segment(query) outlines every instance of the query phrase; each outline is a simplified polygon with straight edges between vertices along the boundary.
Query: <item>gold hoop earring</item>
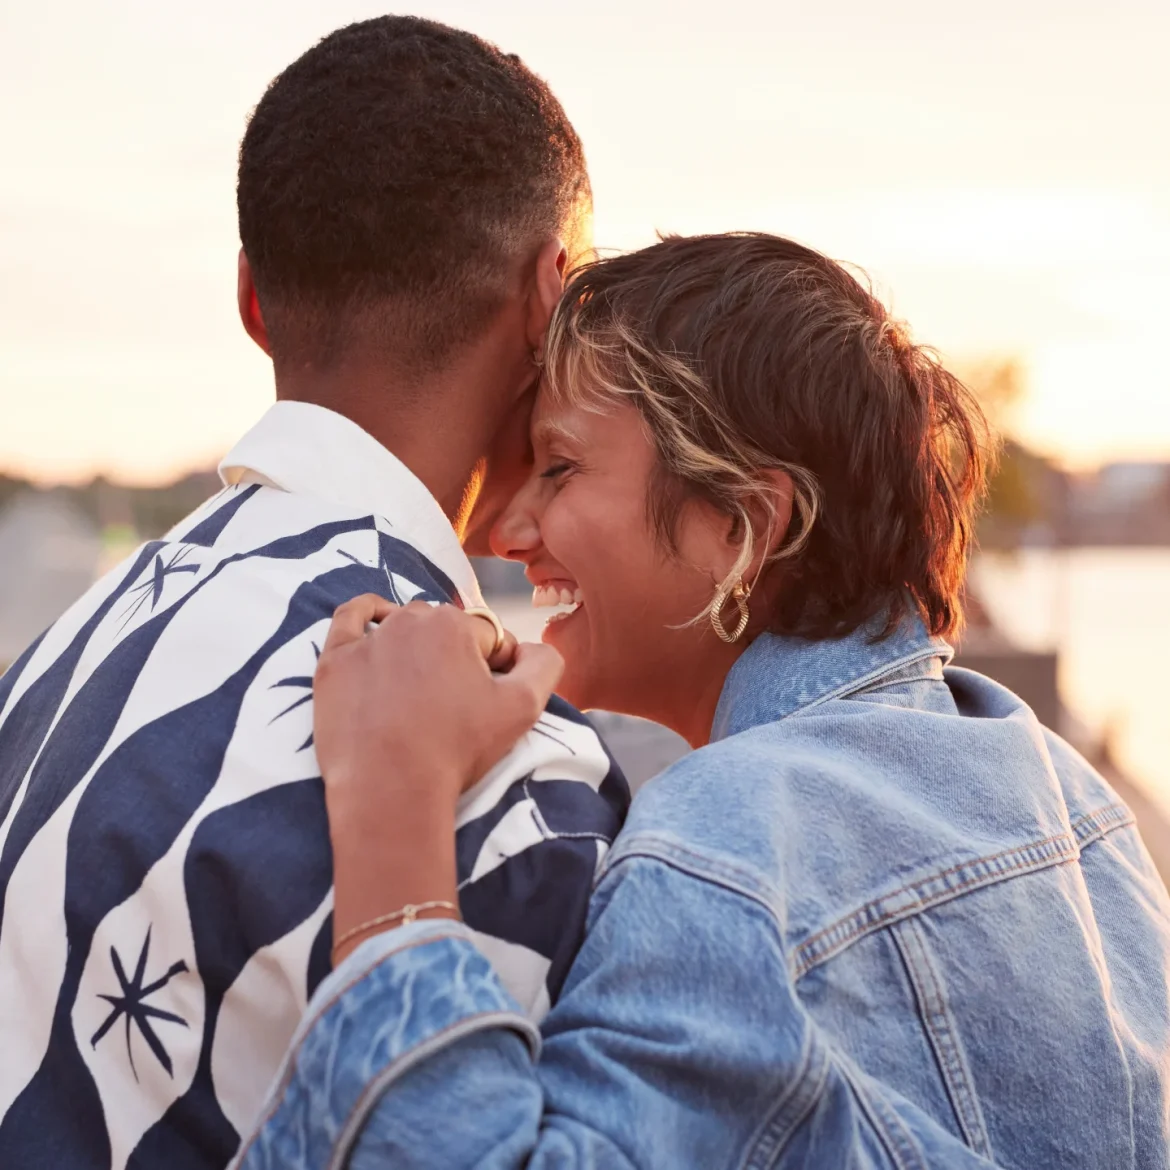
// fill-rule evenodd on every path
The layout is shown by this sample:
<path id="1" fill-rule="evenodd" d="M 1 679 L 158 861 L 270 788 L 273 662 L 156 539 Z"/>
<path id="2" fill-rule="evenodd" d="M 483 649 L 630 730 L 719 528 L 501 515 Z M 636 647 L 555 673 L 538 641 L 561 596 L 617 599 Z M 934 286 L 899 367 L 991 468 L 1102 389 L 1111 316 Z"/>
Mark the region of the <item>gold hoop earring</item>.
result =
<path id="1" fill-rule="evenodd" d="M 741 580 L 729 591 L 722 585 L 717 588 L 710 615 L 710 622 L 717 636 L 726 643 L 734 643 L 742 636 L 750 620 L 750 613 L 747 601 L 752 588 Z M 733 630 L 728 631 L 723 624 L 722 611 L 729 597 L 735 601 L 739 611 L 739 618 Z"/>

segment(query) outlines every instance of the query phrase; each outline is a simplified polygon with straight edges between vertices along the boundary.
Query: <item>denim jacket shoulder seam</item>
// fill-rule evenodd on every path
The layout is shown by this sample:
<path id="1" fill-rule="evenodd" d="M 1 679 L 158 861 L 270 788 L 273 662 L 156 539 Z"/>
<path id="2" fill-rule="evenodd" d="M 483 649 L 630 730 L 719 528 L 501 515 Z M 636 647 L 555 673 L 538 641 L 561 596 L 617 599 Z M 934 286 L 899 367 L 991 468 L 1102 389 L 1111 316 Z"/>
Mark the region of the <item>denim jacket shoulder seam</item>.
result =
<path id="1" fill-rule="evenodd" d="M 1111 805 L 1081 817 L 1069 826 L 1069 831 L 1032 841 L 1000 852 L 968 860 L 876 897 L 812 935 L 794 950 L 793 978 L 799 980 L 820 964 L 837 955 L 866 935 L 973 891 L 1027 873 L 1078 860 L 1084 847 L 1110 832 L 1133 823 L 1132 813 L 1122 805 Z"/>
<path id="2" fill-rule="evenodd" d="M 1091 813 L 1083 815 L 1071 824 L 1071 829 L 1079 844 L 1083 848 L 1111 832 L 1135 824 L 1135 818 L 1131 810 L 1123 804 L 1118 803 L 1106 806 Z"/>
<path id="3" fill-rule="evenodd" d="M 747 866 L 737 865 L 734 861 L 695 850 L 680 841 L 665 839 L 654 834 L 639 832 L 617 846 L 607 856 L 595 883 L 595 889 L 619 866 L 625 862 L 639 858 L 658 861 L 698 879 L 708 881 L 751 898 L 765 906 L 774 914 L 773 902 L 779 899 L 778 891 L 759 871 Z"/>

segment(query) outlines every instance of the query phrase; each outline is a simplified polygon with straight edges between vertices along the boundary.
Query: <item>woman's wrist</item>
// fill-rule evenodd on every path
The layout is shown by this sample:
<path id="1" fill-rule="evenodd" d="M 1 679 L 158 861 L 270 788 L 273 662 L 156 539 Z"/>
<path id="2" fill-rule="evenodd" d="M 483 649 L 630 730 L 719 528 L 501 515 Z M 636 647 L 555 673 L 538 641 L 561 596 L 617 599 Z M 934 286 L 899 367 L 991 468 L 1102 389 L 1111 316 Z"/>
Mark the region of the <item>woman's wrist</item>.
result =
<path id="1" fill-rule="evenodd" d="M 461 919 L 458 906 L 445 900 L 434 900 L 416 904 L 407 904 L 399 910 L 364 921 L 336 936 L 331 951 L 333 967 L 339 966 L 349 955 L 366 941 L 401 926 L 406 926 L 416 921 L 428 919 L 445 919 L 460 923 Z"/>
<path id="2" fill-rule="evenodd" d="M 331 765 L 324 777 L 330 818 L 352 815 L 359 819 L 386 818 L 417 809 L 430 815 L 453 814 L 460 794 L 467 785 L 467 778 L 457 773 L 442 752 L 406 747 L 399 750 L 378 746 L 376 750 L 368 746 Z"/>
<path id="3" fill-rule="evenodd" d="M 344 786 L 328 787 L 329 814 L 334 855 L 334 941 L 352 935 L 345 945 L 345 953 L 376 932 L 402 924 L 401 916 L 363 930 L 359 929 L 398 913 L 406 907 L 435 903 L 458 905 L 455 851 L 455 805 L 444 784 L 400 783 L 397 769 L 394 784 L 385 786 L 385 799 L 371 803 L 368 797 L 347 807 Z M 418 917 L 457 916 L 440 905 L 418 913 Z M 345 957 L 339 948 L 334 962 Z"/>

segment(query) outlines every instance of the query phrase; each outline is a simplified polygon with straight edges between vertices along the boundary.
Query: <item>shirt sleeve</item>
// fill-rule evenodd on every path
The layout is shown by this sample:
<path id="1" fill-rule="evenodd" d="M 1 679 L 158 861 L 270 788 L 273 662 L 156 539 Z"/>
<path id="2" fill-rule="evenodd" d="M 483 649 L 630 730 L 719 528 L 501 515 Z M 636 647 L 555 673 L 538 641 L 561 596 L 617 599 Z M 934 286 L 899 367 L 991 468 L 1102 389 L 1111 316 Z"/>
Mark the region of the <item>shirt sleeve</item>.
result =
<path id="1" fill-rule="evenodd" d="M 843 1170 L 917 1170 L 992 1166 L 913 1105 L 833 1052 L 798 1005 L 771 908 L 733 888 L 694 876 L 654 857 L 634 856 L 612 867 L 595 894 L 588 936 L 558 1003 L 545 1022 L 542 1055 L 535 1032 L 465 933 L 450 923 L 418 923 L 367 942 L 336 971 L 307 1012 L 260 1130 L 242 1148 L 243 1170 L 273 1167 L 456 1167 L 618 1170 L 657 1167 L 834 1167 Z"/>

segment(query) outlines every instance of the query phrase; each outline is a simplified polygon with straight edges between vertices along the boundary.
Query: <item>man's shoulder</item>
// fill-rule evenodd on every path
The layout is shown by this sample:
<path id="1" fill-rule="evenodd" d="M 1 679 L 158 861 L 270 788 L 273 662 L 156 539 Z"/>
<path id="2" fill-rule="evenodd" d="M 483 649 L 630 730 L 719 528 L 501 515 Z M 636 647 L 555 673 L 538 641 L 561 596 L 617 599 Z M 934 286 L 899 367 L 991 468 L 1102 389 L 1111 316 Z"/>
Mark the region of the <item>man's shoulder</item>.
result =
<path id="1" fill-rule="evenodd" d="M 171 635 L 236 639 L 267 623 L 267 611 L 305 616 L 330 616 L 338 604 L 364 592 L 376 592 L 399 604 L 417 597 L 448 601 L 454 592 L 444 574 L 408 543 L 396 537 L 388 521 L 370 512 L 360 512 L 313 498 L 255 484 L 226 489 L 174 528 L 162 539 L 147 543 L 90 590 L 94 600 L 125 610 L 127 629 L 158 614 L 175 627 Z"/>
<path id="2" fill-rule="evenodd" d="M 356 542 L 364 552 L 377 543 L 377 533 L 389 525 L 370 511 L 357 511 L 318 498 L 259 484 L 243 484 L 226 488 L 177 525 L 162 539 L 169 547 L 198 550 L 203 559 L 217 566 L 239 565 L 242 570 L 262 569 L 273 564 L 295 565 L 336 559 L 339 549 L 351 548 Z"/>
<path id="3" fill-rule="evenodd" d="M 195 688 L 216 689 L 251 662 L 253 668 L 295 646 L 311 655 L 339 603 L 372 591 L 400 604 L 415 599 L 449 601 L 453 592 L 447 579 L 411 546 L 395 538 L 382 520 L 267 487 L 250 485 L 228 489 L 207 502 L 160 539 L 147 542 L 103 576 L 47 631 L 7 681 L 5 709 L 39 680 L 40 703 L 55 706 L 81 689 L 109 696 L 133 691 L 137 700 L 148 687 L 169 692 L 179 675 L 188 680 L 183 695 Z"/>

